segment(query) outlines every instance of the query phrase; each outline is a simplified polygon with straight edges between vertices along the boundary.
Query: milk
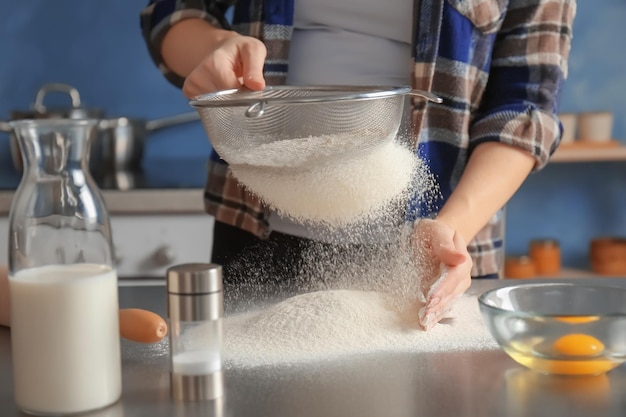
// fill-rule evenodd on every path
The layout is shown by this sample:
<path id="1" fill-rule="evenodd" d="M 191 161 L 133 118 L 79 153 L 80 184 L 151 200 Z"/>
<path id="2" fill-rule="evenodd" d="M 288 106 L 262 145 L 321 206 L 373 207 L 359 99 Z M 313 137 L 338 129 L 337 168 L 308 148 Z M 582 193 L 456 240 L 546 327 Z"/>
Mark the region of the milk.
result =
<path id="1" fill-rule="evenodd" d="M 121 396 L 121 364 L 120 353 L 118 291 L 116 271 L 107 267 L 93 264 L 76 264 L 39 267 L 21 271 L 9 277 L 11 301 L 11 332 L 15 398 L 17 405 L 25 411 L 37 414 L 66 414 L 101 408 L 114 402 Z"/>

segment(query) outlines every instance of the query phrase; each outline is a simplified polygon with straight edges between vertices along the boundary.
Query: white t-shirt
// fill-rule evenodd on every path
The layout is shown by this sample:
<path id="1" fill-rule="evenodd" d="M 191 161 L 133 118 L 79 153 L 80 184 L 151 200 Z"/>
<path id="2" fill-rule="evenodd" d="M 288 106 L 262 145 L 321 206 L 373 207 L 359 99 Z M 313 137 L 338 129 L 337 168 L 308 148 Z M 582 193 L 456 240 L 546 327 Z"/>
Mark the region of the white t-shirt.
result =
<path id="1" fill-rule="evenodd" d="M 413 0 L 295 0 L 294 32 L 289 49 L 289 67 L 286 85 L 410 85 Z M 329 239 L 325 233 L 321 234 L 289 219 L 272 213 L 269 220 L 272 229 L 283 233 L 325 241 Z"/>

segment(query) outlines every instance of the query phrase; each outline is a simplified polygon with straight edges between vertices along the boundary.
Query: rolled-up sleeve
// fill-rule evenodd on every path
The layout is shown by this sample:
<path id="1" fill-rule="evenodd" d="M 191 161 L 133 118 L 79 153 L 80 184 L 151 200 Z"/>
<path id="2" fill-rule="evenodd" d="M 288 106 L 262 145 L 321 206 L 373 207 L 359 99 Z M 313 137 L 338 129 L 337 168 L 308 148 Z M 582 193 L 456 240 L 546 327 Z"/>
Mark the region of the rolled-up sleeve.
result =
<path id="1" fill-rule="evenodd" d="M 185 80 L 165 65 L 161 52 L 162 41 L 170 28 L 176 23 L 186 19 L 195 18 L 200 18 L 218 27 L 228 28 L 229 24 L 225 16 L 226 12 L 233 2 L 232 0 L 215 1 L 191 0 L 150 0 L 147 6 L 141 11 L 140 22 L 143 37 L 152 60 L 169 82 L 181 88 Z"/>
<path id="2" fill-rule="evenodd" d="M 537 159 L 533 170 L 539 170 L 544 166 L 559 145 L 562 131 L 557 112 L 560 91 L 564 80 L 567 76 L 567 64 L 572 36 L 572 27 L 576 6 L 574 0 L 511 0 L 494 45 L 489 78 L 481 106 L 470 127 L 470 151 L 480 143 L 496 141 L 520 148 L 532 154 Z"/>

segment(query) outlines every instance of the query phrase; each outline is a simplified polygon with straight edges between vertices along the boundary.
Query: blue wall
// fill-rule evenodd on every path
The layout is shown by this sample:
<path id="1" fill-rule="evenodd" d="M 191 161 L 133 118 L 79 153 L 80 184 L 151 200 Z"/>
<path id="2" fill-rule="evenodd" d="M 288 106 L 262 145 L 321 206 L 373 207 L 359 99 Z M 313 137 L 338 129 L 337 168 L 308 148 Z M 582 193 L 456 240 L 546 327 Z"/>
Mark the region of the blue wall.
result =
<path id="1" fill-rule="evenodd" d="M 620 162 L 562 164 L 554 163 L 542 171 L 531 176 L 509 203 L 507 207 L 507 252 L 511 254 L 526 254 L 529 239 L 539 237 L 551 237 L 559 239 L 563 252 L 564 264 L 585 268 L 588 264 L 588 249 L 590 238 L 603 235 L 626 236 L 626 161 Z M 561 112 L 576 112 L 606 110 L 614 113 L 614 138 L 626 143 L 626 2 L 622 0 L 579 0 L 574 29 L 574 37 L 569 64 L 569 75 L 561 100 Z"/>
<path id="2" fill-rule="evenodd" d="M 49 1 L 43 0 L 24 0 L 17 2 L 0 0 L 0 120 L 7 120 L 12 110 L 29 110 L 39 88 L 48 82 L 65 82 L 77 88 L 86 107 L 102 108 L 109 117 L 123 116 L 151 119 L 192 111 L 180 91 L 165 81 L 151 61 L 144 45 L 139 26 L 139 13 L 148 0 L 118 0 L 96 1 L 66 0 Z M 154 133 L 148 142 L 145 155 L 147 164 L 166 156 L 191 159 L 208 158 L 210 147 L 199 121 Z M 19 179 L 12 168 L 8 145 L 8 135 L 0 133 L 0 189 L 13 184 Z M 64 94 L 51 94 L 45 103 L 52 105 L 68 106 L 70 102 Z M 200 187 L 206 176 L 200 171 L 193 181 Z"/>
<path id="3" fill-rule="evenodd" d="M 28 110 L 39 87 L 47 82 L 65 82 L 79 88 L 85 106 L 103 108 L 108 116 L 122 115 L 141 118 L 155 118 L 190 111 L 189 107 L 179 91 L 164 80 L 149 59 L 139 31 L 139 13 L 146 0 L 81 1 L 77 0 L 24 0 L 17 2 L 3 0 L 0 9 L 0 119 L 9 119 L 11 110 Z M 512 254 L 525 253 L 529 239 L 539 237 L 555 237 L 561 241 L 566 265 L 586 266 L 588 240 L 595 235 L 626 235 L 626 161 L 606 163 L 554 164 L 531 176 L 507 207 L 507 251 Z M 626 56 L 624 45 L 626 38 L 626 2 L 622 0 L 579 0 L 571 58 L 569 78 L 562 96 L 562 111 L 611 110 L 615 116 L 614 137 L 626 141 Z M 146 151 L 146 164 L 168 156 L 193 160 L 206 158 L 211 150 L 199 122 L 156 133 L 150 138 Z M 0 188 L 14 186 L 19 179 L 11 165 L 6 134 L 0 134 Z M 48 103 L 66 105 L 66 99 L 53 94 Z M 200 171 L 193 181 L 200 186 L 205 179 Z"/>

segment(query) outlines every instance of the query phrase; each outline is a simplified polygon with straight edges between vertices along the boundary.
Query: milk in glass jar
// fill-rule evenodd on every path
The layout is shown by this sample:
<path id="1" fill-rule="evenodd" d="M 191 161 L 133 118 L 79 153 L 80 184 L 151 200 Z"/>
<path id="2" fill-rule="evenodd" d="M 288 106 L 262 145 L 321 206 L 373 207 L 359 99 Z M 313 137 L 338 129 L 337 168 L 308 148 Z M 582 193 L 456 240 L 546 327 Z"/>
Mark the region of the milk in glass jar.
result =
<path id="1" fill-rule="evenodd" d="M 118 291 L 109 219 L 102 196 L 88 170 L 88 149 L 97 132 L 98 120 L 41 119 L 14 121 L 10 123 L 18 140 L 24 164 L 23 175 L 13 200 L 10 213 L 9 240 L 9 275 L 11 314 L 11 333 L 15 400 L 19 408 L 30 414 L 45 415 L 66 415 L 102 408 L 116 402 L 121 394 L 121 368 L 118 311 Z"/>

